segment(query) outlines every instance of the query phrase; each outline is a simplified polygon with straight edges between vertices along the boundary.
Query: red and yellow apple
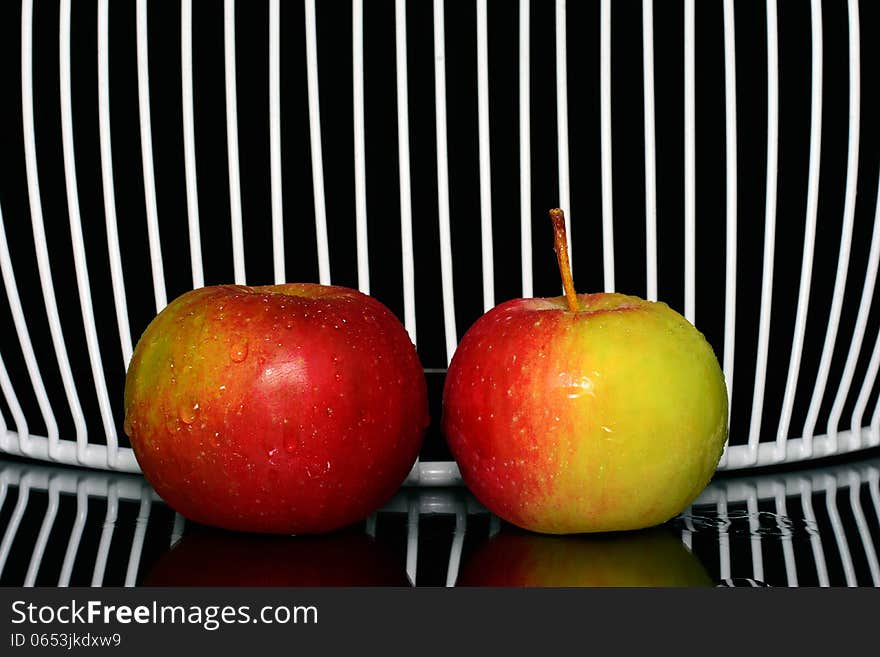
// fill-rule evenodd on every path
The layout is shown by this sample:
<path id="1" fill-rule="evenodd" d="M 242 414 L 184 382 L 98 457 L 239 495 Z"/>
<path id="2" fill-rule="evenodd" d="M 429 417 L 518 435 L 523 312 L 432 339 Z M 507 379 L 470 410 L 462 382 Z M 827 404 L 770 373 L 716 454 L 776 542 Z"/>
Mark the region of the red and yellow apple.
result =
<path id="1" fill-rule="evenodd" d="M 326 532 L 361 520 L 390 498 L 406 477 L 417 456 L 428 421 L 426 384 L 416 350 L 398 319 L 378 300 L 349 288 L 311 284 L 287 284 L 261 287 L 213 286 L 187 292 L 168 305 L 147 327 L 135 349 L 125 384 L 125 429 L 146 479 L 169 505 L 186 517 L 203 524 L 244 531 L 296 534 Z"/>
<path id="2" fill-rule="evenodd" d="M 713 586 L 713 581 L 698 558 L 685 547 L 678 536 L 663 528 L 608 534 L 569 536 L 548 536 L 522 532 L 508 527 L 479 547 L 463 566 L 457 584 L 463 586 L 528 587 L 644 587 Z"/>
<path id="3" fill-rule="evenodd" d="M 466 484 L 485 506 L 514 525 L 540 532 L 557 534 L 637 529 L 660 524 L 680 513 L 705 487 L 716 469 L 728 431 L 728 398 L 724 378 L 711 346 L 697 329 L 667 305 L 621 294 L 575 294 L 567 258 L 562 212 L 554 210 L 555 242 L 566 295 L 558 298 L 516 299 L 500 304 L 484 315 L 467 331 L 450 364 L 444 390 L 443 429 Z"/>
<path id="4" fill-rule="evenodd" d="M 144 578 L 143 586 L 248 586 L 255 587 L 278 586 L 307 587 L 338 586 L 409 586 L 404 561 L 385 545 L 361 532 L 346 531 L 318 536 L 271 536 L 212 531 L 199 528 L 185 536 L 160 558 Z"/>

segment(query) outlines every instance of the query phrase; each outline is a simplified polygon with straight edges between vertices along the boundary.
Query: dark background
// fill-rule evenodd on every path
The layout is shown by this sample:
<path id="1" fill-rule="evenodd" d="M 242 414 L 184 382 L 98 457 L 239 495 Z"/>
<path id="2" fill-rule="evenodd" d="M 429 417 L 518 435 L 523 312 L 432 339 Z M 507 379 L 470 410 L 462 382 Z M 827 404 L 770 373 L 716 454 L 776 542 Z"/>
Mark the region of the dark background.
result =
<path id="1" fill-rule="evenodd" d="M 779 1 L 780 147 L 772 331 L 762 432 L 765 440 L 775 438 L 791 348 L 805 224 L 810 110 L 810 3 Z M 737 326 L 731 443 L 746 443 L 755 369 L 763 246 L 766 158 L 766 18 L 764 3 L 736 2 L 738 178 Z M 58 2 L 37 0 L 34 9 L 34 99 L 39 177 L 52 274 L 67 346 L 92 443 L 104 442 L 75 285 L 62 159 L 58 77 Z M 724 78 L 722 2 L 696 3 L 696 185 L 697 263 L 696 322 L 721 358 L 724 333 L 725 187 Z M 475 3 L 450 1 L 445 7 L 449 168 L 455 309 L 458 339 L 482 312 L 476 82 Z M 393 1 L 371 0 L 365 8 L 366 151 L 371 293 L 403 318 L 399 205 Z M 848 39 L 846 2 L 825 2 L 824 7 L 824 101 L 819 216 L 807 332 L 790 437 L 800 436 L 818 368 L 836 270 L 843 212 L 848 130 Z M 410 1 L 407 10 L 411 165 L 418 350 L 425 368 L 446 368 L 440 271 L 434 102 L 432 5 Z M 21 104 L 21 7 L 15 2 L 0 4 L 0 206 L 29 332 L 63 438 L 74 434 L 51 342 L 38 278 L 25 175 Z M 93 300 L 110 397 L 123 445 L 121 402 L 124 370 L 113 305 L 104 217 L 98 134 L 96 4 L 77 0 L 72 9 L 73 114 L 79 198 Z M 117 0 L 110 7 L 110 101 L 115 194 L 131 331 L 135 341 L 155 313 L 149 259 L 137 98 L 135 1 Z M 618 0 L 612 6 L 612 104 L 614 232 L 617 290 L 645 296 L 644 169 L 641 2 Z M 572 238 L 577 286 L 582 292 L 602 289 L 599 88 L 599 1 L 568 3 L 567 52 Z M 182 133 L 179 2 L 151 2 L 148 11 L 152 139 L 163 260 L 169 301 L 191 287 Z M 325 1 L 317 9 L 322 140 L 332 282 L 356 288 L 351 29 L 351 3 Z M 195 2 L 193 13 L 194 107 L 202 249 L 206 285 L 233 281 L 224 87 L 222 2 Z M 268 102 L 268 4 L 239 2 L 236 13 L 238 125 L 247 283 L 272 283 Z M 659 297 L 681 312 L 684 300 L 684 166 L 683 5 L 665 1 L 654 8 L 659 262 Z M 516 3 L 489 1 L 489 41 L 495 302 L 522 295 L 519 234 L 518 19 Z M 285 260 L 288 281 L 318 280 L 307 106 L 303 4 L 285 1 L 281 8 L 281 90 Z M 560 293 L 546 210 L 558 204 L 554 11 L 552 3 L 531 3 L 531 113 L 534 293 L 541 297 Z M 817 433 L 823 431 L 846 357 L 864 279 L 875 207 L 880 146 L 872 81 L 877 55 L 877 4 L 861 2 L 862 117 L 855 224 L 842 320 Z M 6 302 L 0 305 L 2 355 L 33 435 L 45 435 Z M 450 457 L 438 428 L 443 374 L 430 374 L 432 426 L 421 456 L 436 460 Z M 846 427 L 880 323 L 880 304 L 875 304 L 841 426 Z M 13 421 L 4 400 L 0 408 L 9 426 Z"/>

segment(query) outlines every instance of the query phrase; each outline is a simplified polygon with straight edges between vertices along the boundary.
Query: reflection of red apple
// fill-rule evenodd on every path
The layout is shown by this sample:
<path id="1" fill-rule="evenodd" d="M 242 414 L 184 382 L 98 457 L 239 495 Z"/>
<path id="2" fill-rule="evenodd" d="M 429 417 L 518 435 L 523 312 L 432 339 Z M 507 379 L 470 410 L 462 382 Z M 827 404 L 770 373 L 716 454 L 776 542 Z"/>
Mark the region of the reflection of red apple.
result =
<path id="1" fill-rule="evenodd" d="M 663 528 L 657 528 L 634 532 L 571 536 L 550 536 L 528 533 L 511 527 L 504 530 L 481 546 L 463 566 L 458 582 L 462 586 L 561 587 L 631 587 L 713 586 L 713 582 L 699 560 L 684 546 L 675 534 Z"/>
<path id="2" fill-rule="evenodd" d="M 417 354 L 402 324 L 379 301 L 351 289 L 313 284 L 288 284 L 262 287 L 214 286 L 188 292 L 171 303 L 151 322 L 138 343 L 128 371 L 125 390 L 126 429 L 143 473 L 162 498 L 181 514 L 200 523 L 244 531 L 287 533 L 327 532 L 362 519 L 393 495 L 413 465 L 428 421 L 426 385 Z"/>
<path id="3" fill-rule="evenodd" d="M 566 297 L 510 300 L 487 312 L 467 331 L 451 362 L 445 384 L 443 429 L 466 484 L 485 506 L 501 517 L 521 527 L 548 533 L 574 533 L 634 529 L 657 525 L 673 517 L 697 497 L 713 475 L 727 435 L 727 394 L 723 375 L 710 345 L 694 326 L 666 305 L 620 294 L 575 294 L 565 250 L 564 220 L 560 211 L 553 211 L 557 249 Z"/>
<path id="4" fill-rule="evenodd" d="M 409 586 L 402 559 L 397 557 L 384 545 L 360 532 L 348 532 L 315 536 L 290 537 L 240 534 L 207 530 L 188 534 L 160 559 L 144 579 L 143 585 L 149 586 Z"/>

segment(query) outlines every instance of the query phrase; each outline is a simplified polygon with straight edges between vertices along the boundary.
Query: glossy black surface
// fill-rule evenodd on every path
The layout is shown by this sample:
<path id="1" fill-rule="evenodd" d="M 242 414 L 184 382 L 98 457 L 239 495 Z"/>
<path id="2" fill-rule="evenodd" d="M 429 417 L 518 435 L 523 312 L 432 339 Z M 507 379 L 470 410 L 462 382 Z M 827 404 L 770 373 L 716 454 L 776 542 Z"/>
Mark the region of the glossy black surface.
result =
<path id="1" fill-rule="evenodd" d="M 0 460 L 0 585 L 261 585 L 406 585 L 414 578 L 418 586 L 470 585 L 587 586 L 689 585 L 714 586 L 880 586 L 880 459 L 875 457 L 809 469 L 741 477 L 718 477 L 686 513 L 657 529 L 610 535 L 555 537 L 527 533 L 497 520 L 464 489 L 402 489 L 373 519 L 332 535 L 315 537 L 276 537 L 239 534 L 186 524 L 152 492 L 142 477 L 56 467 L 10 460 Z"/>

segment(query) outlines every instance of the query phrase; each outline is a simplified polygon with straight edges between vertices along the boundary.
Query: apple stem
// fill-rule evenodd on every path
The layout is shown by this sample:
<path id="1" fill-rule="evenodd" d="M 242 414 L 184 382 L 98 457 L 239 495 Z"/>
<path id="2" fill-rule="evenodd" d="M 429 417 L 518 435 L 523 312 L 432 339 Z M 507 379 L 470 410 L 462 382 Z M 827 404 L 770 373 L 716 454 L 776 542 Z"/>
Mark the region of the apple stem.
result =
<path id="1" fill-rule="evenodd" d="M 576 312 L 580 310 L 579 304 L 575 290 L 568 254 L 567 236 L 564 212 L 560 208 L 550 209 L 550 215 L 552 220 L 554 232 L 554 247 L 565 294 L 570 310 Z"/>

